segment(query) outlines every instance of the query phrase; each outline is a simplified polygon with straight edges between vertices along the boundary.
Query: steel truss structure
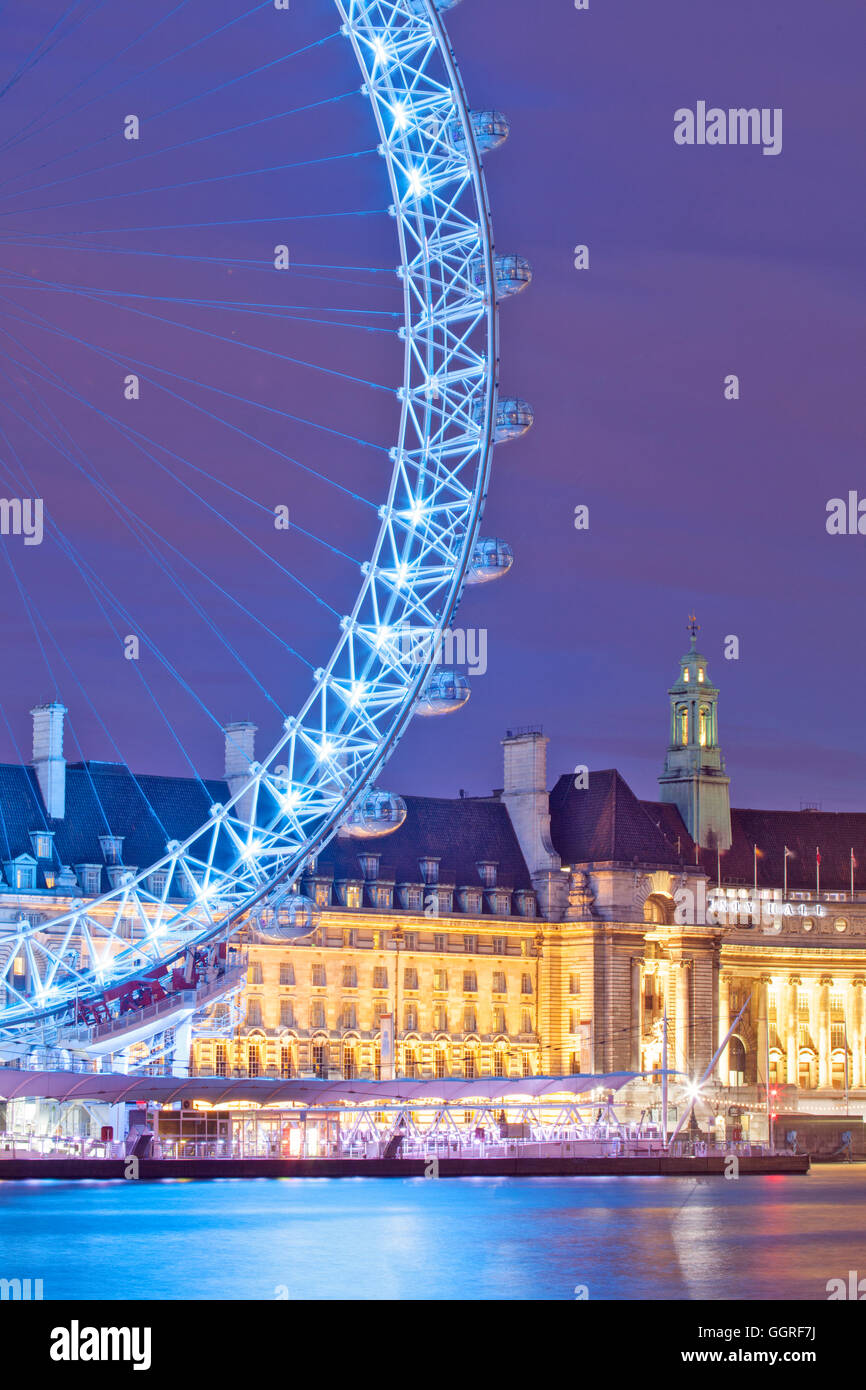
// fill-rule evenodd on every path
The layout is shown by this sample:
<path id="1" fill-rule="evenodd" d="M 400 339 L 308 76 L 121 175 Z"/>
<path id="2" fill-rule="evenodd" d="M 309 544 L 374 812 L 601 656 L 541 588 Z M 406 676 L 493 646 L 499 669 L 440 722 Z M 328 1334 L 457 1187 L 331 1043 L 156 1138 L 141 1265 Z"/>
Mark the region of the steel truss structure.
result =
<path id="1" fill-rule="evenodd" d="M 0 941 L 0 1047 L 7 1055 L 37 1046 L 63 1047 L 79 1001 L 103 995 L 106 989 L 168 967 L 182 952 L 229 936 L 252 914 L 265 913 L 280 937 L 308 934 L 314 925 L 312 907 L 294 892 L 306 862 L 329 841 L 360 795 L 369 789 L 402 735 L 429 681 L 438 641 L 428 644 L 424 660 L 407 661 L 400 634 L 417 627 L 439 636 L 449 627 L 466 580 L 488 486 L 497 415 L 498 333 L 497 284 L 490 216 L 475 130 L 435 0 L 335 0 L 346 39 L 354 51 L 379 135 L 393 201 L 391 209 L 399 246 L 404 312 L 399 434 L 391 453 L 393 467 L 375 548 L 364 570 L 354 610 L 342 619 L 328 667 L 316 671 L 310 695 L 265 759 L 250 766 L 248 782 L 183 842 L 169 842 L 160 861 L 134 872 L 89 904 L 5 926 Z M 16 982 L 21 960 L 26 965 L 26 989 Z"/>

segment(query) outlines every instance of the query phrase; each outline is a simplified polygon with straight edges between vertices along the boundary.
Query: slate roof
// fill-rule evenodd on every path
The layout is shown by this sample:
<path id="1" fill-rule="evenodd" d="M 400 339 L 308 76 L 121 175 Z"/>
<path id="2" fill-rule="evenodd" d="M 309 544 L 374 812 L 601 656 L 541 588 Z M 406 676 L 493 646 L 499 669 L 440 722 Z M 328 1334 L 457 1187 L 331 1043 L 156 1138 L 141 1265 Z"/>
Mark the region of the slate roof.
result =
<path id="1" fill-rule="evenodd" d="M 168 840 L 186 840 L 207 818 L 211 805 L 229 799 L 226 782 L 143 775 L 135 777 L 121 764 L 91 762 L 68 765 L 66 773 L 66 815 L 61 821 L 48 820 L 35 772 L 31 767 L 0 764 L 0 864 L 33 852 L 29 832 L 47 829 L 55 831 L 54 865 L 104 864 L 100 835 L 123 836 L 122 863 L 142 869 L 162 858 Z M 336 878 L 363 878 L 358 856 L 366 850 L 381 855 L 380 878 L 411 883 L 422 882 L 418 859 L 427 856 L 440 857 L 440 882 L 460 886 L 482 886 L 476 861 L 497 862 L 497 887 L 531 889 L 531 879 L 504 804 L 493 798 L 441 799 L 405 796 L 408 814 L 405 824 L 390 836 L 367 841 L 337 837 L 319 857 L 318 873 Z M 110 886 L 103 872 L 103 890 Z M 44 887 L 40 874 L 36 886 Z"/>
<path id="2" fill-rule="evenodd" d="M 187 838 L 207 817 L 211 804 L 227 800 L 228 788 L 224 782 L 210 781 L 203 784 L 191 779 L 145 775 L 135 777 L 121 764 L 88 761 L 66 767 L 66 813 L 62 821 L 48 819 L 34 768 L 0 763 L 0 861 L 7 862 L 23 854 L 33 855 L 30 831 L 54 830 L 55 865 L 104 864 L 99 836 L 108 834 L 124 837 L 122 855 L 124 864 L 143 868 L 163 857 L 168 840 Z M 103 874 L 103 890 L 109 886 Z M 40 877 L 36 886 L 44 886 Z"/>
<path id="3" fill-rule="evenodd" d="M 614 861 L 631 863 L 635 861 L 661 865 L 679 861 L 674 843 L 669 840 L 615 769 L 589 773 L 589 786 L 584 789 L 576 789 L 574 774 L 568 774 L 559 779 L 550 795 L 552 841 L 564 864 Z"/>
<path id="4" fill-rule="evenodd" d="M 478 861 L 497 862 L 497 886 L 515 889 L 531 889 L 531 879 L 505 805 L 495 798 L 444 799 L 406 796 L 407 818 L 400 829 L 387 836 L 366 841 L 338 837 L 320 854 L 318 868 L 321 874 L 352 878 L 361 877 L 358 855 L 368 852 L 381 854 L 380 878 L 389 881 L 416 883 L 421 881 L 418 859 L 427 856 L 440 857 L 439 877 L 440 883 L 460 886 L 482 886 L 477 866 Z"/>
<path id="5" fill-rule="evenodd" d="M 777 887 L 783 884 L 785 846 L 794 853 L 788 860 L 787 880 L 789 891 L 816 891 L 816 849 L 821 853 L 820 891 L 851 891 L 850 853 L 853 848 L 855 859 L 855 890 L 866 890 L 866 813 L 849 812 L 835 813 L 816 811 L 770 811 L 732 809 L 732 848 L 721 860 L 722 879 L 750 884 L 754 876 L 754 845 L 758 846 L 758 887 Z M 702 862 L 712 877 L 716 874 L 716 856 L 702 851 Z"/>

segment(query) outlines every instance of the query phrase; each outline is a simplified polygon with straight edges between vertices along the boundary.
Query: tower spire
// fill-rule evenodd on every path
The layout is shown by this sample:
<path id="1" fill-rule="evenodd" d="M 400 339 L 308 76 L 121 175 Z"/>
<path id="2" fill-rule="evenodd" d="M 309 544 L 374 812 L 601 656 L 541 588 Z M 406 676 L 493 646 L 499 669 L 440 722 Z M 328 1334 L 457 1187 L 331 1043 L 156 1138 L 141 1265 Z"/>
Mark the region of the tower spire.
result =
<path id="1" fill-rule="evenodd" d="M 718 741 L 718 690 L 710 683 L 707 659 L 696 649 L 700 626 L 693 612 L 689 617 L 690 650 L 680 659 L 680 678 L 669 690 L 670 703 L 671 737 L 660 782 L 662 800 L 676 805 L 696 845 L 725 852 L 731 845 L 730 786 Z"/>

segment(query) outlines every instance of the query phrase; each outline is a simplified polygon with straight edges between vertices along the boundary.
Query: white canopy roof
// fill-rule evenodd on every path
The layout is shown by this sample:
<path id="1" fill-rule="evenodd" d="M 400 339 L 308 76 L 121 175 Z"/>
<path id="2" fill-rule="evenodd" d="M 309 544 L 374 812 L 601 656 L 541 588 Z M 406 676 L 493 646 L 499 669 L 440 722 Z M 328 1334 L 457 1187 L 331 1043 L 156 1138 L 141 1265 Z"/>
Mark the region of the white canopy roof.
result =
<path id="1" fill-rule="evenodd" d="M 261 1105 L 300 1105 L 378 1104 L 392 1101 L 409 1102 L 529 1101 L 544 1098 L 573 1098 L 598 1089 L 615 1091 L 641 1075 L 629 1073 L 508 1078 L 401 1079 L 384 1081 L 305 1078 L 288 1079 L 199 1077 L 195 1078 L 137 1076 L 113 1073 L 78 1073 L 70 1071 L 28 1071 L 0 1067 L 0 1099 L 39 1098 L 67 1101 L 77 1100 L 110 1103 L 149 1101 L 160 1103 L 203 1101 L 223 1109 L 240 1102 L 255 1102 Z"/>

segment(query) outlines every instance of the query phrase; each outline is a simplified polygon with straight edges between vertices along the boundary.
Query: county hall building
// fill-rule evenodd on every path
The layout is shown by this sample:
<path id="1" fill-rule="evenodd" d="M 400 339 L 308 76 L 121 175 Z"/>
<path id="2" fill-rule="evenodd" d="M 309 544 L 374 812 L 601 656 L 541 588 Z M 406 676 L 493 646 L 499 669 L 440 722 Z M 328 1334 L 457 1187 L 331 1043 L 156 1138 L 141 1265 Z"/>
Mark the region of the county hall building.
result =
<path id="1" fill-rule="evenodd" d="M 396 1073 L 418 1077 L 638 1072 L 661 1068 L 666 1017 L 670 1066 L 699 1080 L 736 1019 L 736 1027 L 715 1068 L 721 1084 L 745 1087 L 776 1083 L 800 1109 L 845 1089 L 859 1111 L 866 1098 L 866 866 L 866 814 L 734 809 L 718 734 L 718 694 L 693 628 L 691 648 L 681 659 L 670 697 L 670 735 L 655 801 L 640 800 L 615 769 L 566 773 L 549 785 L 545 738 L 539 729 L 515 730 L 504 737 L 503 786 L 488 796 L 445 799 L 405 796 L 406 818 L 391 834 L 360 840 L 341 832 L 307 869 L 300 890 L 316 904 L 319 923 L 312 937 L 274 945 L 247 928 L 248 978 L 240 997 L 216 1004 L 194 1030 L 189 1066 L 201 1074 L 380 1076 L 383 1018 L 393 1030 Z M 128 866 L 157 862 L 164 850 L 166 830 L 180 841 L 237 786 L 237 726 L 233 726 L 225 783 L 132 774 L 119 763 L 64 764 L 58 748 L 45 747 L 45 708 L 34 712 L 37 756 L 32 767 L 0 766 L 0 852 L 4 853 L 0 927 L 21 912 L 43 916 L 97 896 Z"/>

